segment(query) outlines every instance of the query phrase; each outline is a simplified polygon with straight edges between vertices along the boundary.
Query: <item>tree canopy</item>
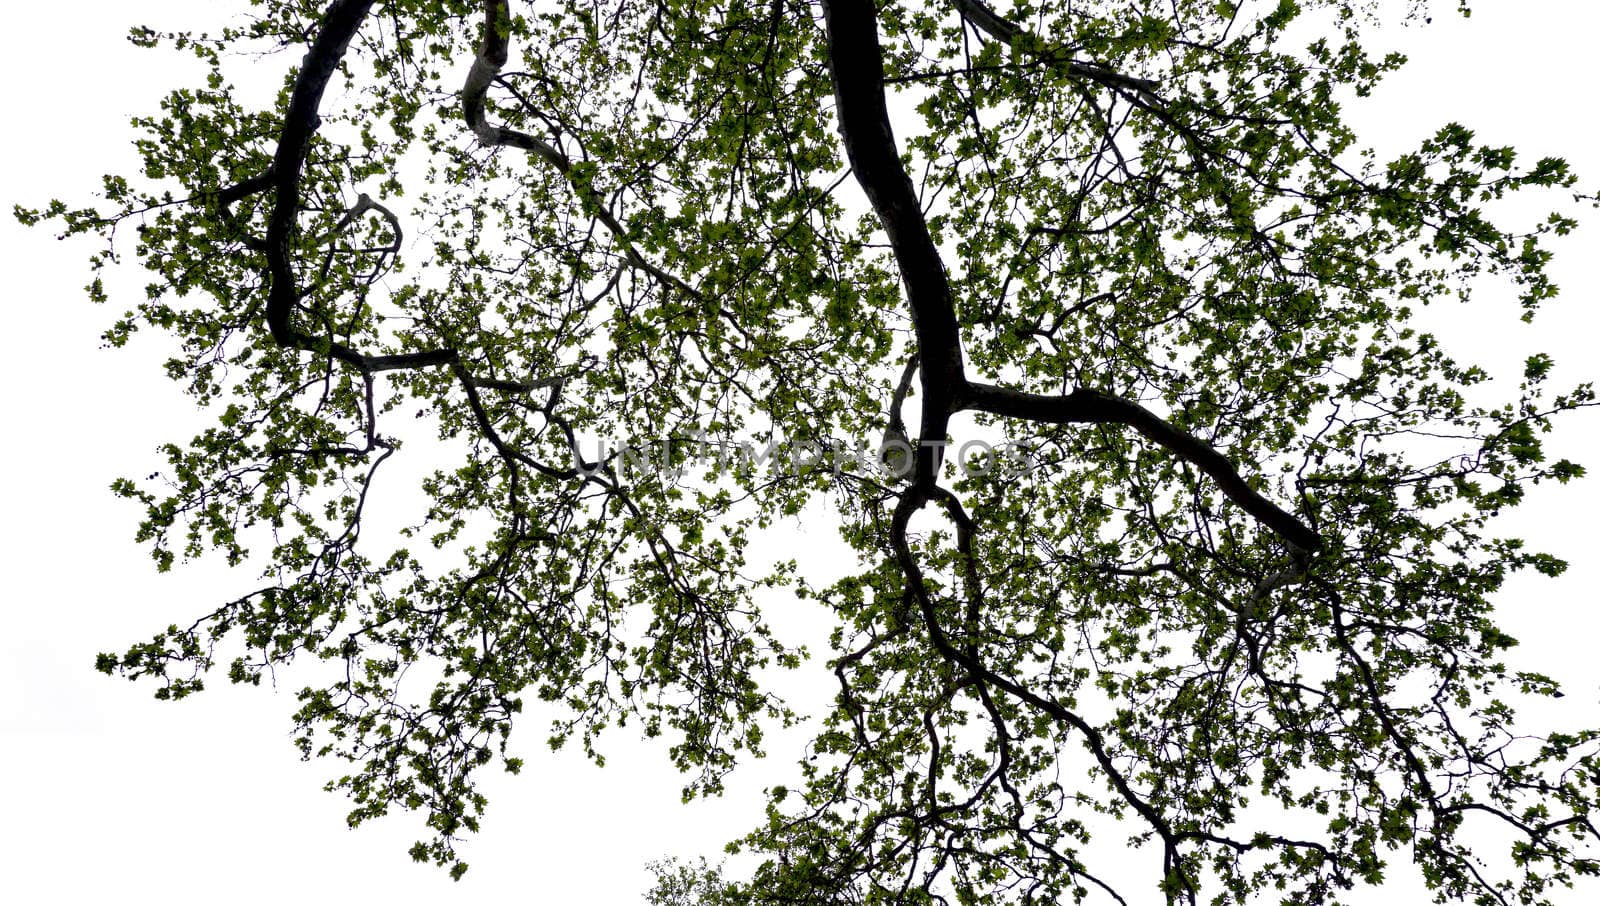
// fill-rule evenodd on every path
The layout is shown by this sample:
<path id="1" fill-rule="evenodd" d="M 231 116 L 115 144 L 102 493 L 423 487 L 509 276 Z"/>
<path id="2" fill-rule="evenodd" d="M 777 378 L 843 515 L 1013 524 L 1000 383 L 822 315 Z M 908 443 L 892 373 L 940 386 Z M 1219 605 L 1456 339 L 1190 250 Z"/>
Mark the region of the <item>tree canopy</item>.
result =
<path id="1" fill-rule="evenodd" d="M 474 779 L 547 724 L 554 748 L 627 723 L 668 741 L 689 797 L 713 793 L 771 729 L 809 717 L 814 736 L 791 786 L 770 789 L 766 821 L 737 842 L 747 873 L 662 869 L 658 903 L 1337 903 L 1411 865 L 1441 901 L 1543 903 L 1600 868 L 1594 819 L 1600 731 L 1527 734 L 1513 722 L 1515 697 L 1561 695 L 1552 678 L 1517 669 L 1492 615 L 1495 592 L 1518 569 L 1559 575 L 1563 562 L 1496 533 L 1490 522 L 1540 482 L 1577 479 L 1583 467 L 1543 452 L 1552 418 L 1595 402 L 1591 387 L 1550 388 L 1548 356 L 1529 357 L 1511 392 L 1418 325 L 1417 311 L 1495 281 L 1516 288 L 1524 319 L 1554 297 L 1546 239 L 1573 230 L 1577 179 L 1562 159 L 1530 160 L 1451 122 L 1393 160 L 1365 148 L 1343 111 L 1405 62 L 1370 50 L 1375 0 L 764 0 L 253 0 L 215 34 L 135 30 L 135 43 L 196 56 L 210 73 L 135 122 L 142 173 L 106 177 L 99 203 L 16 212 L 105 240 L 91 266 L 115 265 L 128 229 L 150 287 L 104 335 L 113 347 L 152 329 L 168 338 L 170 376 L 216 419 L 154 474 L 113 485 L 145 511 L 138 533 L 162 570 L 206 554 L 263 567 L 261 584 L 98 663 L 177 699 L 218 669 L 236 684 L 303 676 L 294 726 L 304 753 L 346 759 L 352 824 L 399 809 L 420 811 L 430 830 L 411 855 L 464 871 L 456 848 L 487 805 Z M 856 557 L 825 577 L 751 553 L 759 536 L 786 538 L 798 513 L 827 513 Z M 768 680 L 808 659 L 827 664 L 838 690 L 825 714 L 793 714 Z M 1157 870 L 1132 882 L 1103 875 L 1090 840 L 1146 846 Z M 428 460 L 418 511 L 397 528 L 380 524 L 411 498 L 381 477 L 410 454 Z M 832 620 L 810 646 L 771 627 L 771 610 L 801 598 Z M 286 73 L 276 97 L 255 98 L 234 82 L 264 57 Z M 1521 224 L 1507 198 L 1539 189 L 1556 213 Z"/>

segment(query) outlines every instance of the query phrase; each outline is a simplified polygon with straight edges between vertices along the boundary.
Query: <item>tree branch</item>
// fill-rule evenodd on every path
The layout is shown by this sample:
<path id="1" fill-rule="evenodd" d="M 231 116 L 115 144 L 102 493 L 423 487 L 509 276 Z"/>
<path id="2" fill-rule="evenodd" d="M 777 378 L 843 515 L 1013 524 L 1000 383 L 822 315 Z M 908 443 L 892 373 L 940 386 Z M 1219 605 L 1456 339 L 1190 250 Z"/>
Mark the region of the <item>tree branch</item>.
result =
<path id="1" fill-rule="evenodd" d="M 376 0 L 337 0 L 326 11 L 295 81 L 270 170 L 220 192 L 217 201 L 224 206 L 260 191 L 274 191 L 264 251 L 268 261 L 269 289 L 266 318 L 273 338 L 280 346 L 320 353 L 350 365 L 367 375 L 384 371 L 449 366 L 458 369 L 466 386 L 521 394 L 552 385 L 561 378 L 534 379 L 526 382 L 476 378 L 466 375 L 460 354 L 452 348 L 385 355 L 367 355 L 329 337 L 317 338 L 300 331 L 292 324 L 292 313 L 301 296 L 291 246 L 301 208 L 299 191 L 312 139 L 320 123 L 319 109 L 323 95 L 356 32 L 374 5 Z M 378 210 L 390 220 L 396 231 L 394 248 L 400 243 L 400 226 L 393 214 L 364 194 L 334 229 L 335 234 L 367 210 Z"/>
<path id="2" fill-rule="evenodd" d="M 274 191 L 274 201 L 268 224 L 266 249 L 270 281 L 267 314 L 268 327 L 279 346 L 317 350 L 317 343 L 291 326 L 291 313 L 300 296 L 290 246 L 300 208 L 299 191 L 312 137 L 320 124 L 319 108 L 323 94 L 355 34 L 376 0 L 336 0 L 323 16 L 317 33 L 297 75 L 270 173 Z M 335 357 L 359 365 L 362 356 L 343 348 Z"/>
<path id="3" fill-rule="evenodd" d="M 1323 547 L 1323 540 L 1300 520 L 1276 505 L 1249 485 L 1226 457 L 1202 440 L 1171 424 L 1135 402 L 1083 387 L 1067 395 L 1053 396 L 1028 393 L 973 381 L 965 386 L 962 408 L 1049 424 L 1118 424 L 1130 426 L 1147 439 L 1184 459 L 1211 477 L 1232 501 L 1295 547 L 1311 553 Z"/>
<path id="4" fill-rule="evenodd" d="M 953 0 L 964 20 L 996 40 L 1052 62 L 1066 62 L 1069 76 L 1083 78 L 1115 89 L 1134 92 L 1154 101 L 1159 82 L 1125 75 L 1103 66 L 1061 58 L 1056 60 L 1041 52 L 1038 48 L 1046 46 L 1044 42 L 997 13 L 982 0 Z"/>
<path id="5" fill-rule="evenodd" d="M 922 440 L 944 438 L 950 414 L 965 408 L 1046 423 L 1092 422 L 1125 424 L 1204 471 L 1242 508 L 1299 549 L 1313 552 L 1323 546 L 1320 538 L 1305 525 L 1255 491 L 1219 452 L 1135 403 L 1084 389 L 1062 397 L 1041 396 L 968 381 L 965 375 L 958 323 L 948 276 L 897 149 L 885 100 L 883 54 L 872 4 L 861 0 L 824 0 L 829 59 L 839 113 L 839 126 L 852 167 L 889 237 L 904 283 L 917 337 L 923 388 Z M 923 447 L 917 450 L 915 483 L 921 488 L 933 487 L 938 461 L 934 449 Z M 989 11 L 984 21 L 1005 23 Z M 975 14 L 983 18 L 987 9 L 979 4 Z M 968 5 L 978 0 L 957 0 Z"/>
<path id="6" fill-rule="evenodd" d="M 947 272 L 921 210 L 914 187 L 900 159 L 886 105 L 882 48 L 878 39 L 876 15 L 870 0 L 824 0 L 829 62 L 838 109 L 839 127 L 854 174 L 877 214 L 892 244 L 912 312 L 920 359 L 923 395 L 921 439 L 931 440 L 944 438 L 952 403 L 965 380 L 957 316 Z M 916 482 L 930 487 L 936 477 L 934 451 L 925 447 L 917 451 Z"/>
<path id="7" fill-rule="evenodd" d="M 702 294 L 682 279 L 646 259 L 635 247 L 624 224 L 610 211 L 594 188 L 575 179 L 571 160 L 557 148 L 527 133 L 490 123 L 487 118 L 487 91 L 507 62 L 509 54 L 509 14 L 505 0 L 484 0 L 485 18 L 482 43 L 462 90 L 461 99 L 463 117 L 480 142 L 488 147 L 509 146 L 526 151 L 553 167 L 566 179 L 580 199 L 592 209 L 592 214 L 615 238 L 630 265 L 646 273 L 663 285 L 678 290 L 689 298 L 703 299 Z"/>
<path id="8" fill-rule="evenodd" d="M 1103 733 L 1066 705 L 988 667 L 972 646 L 958 647 L 943 628 L 938 618 L 938 609 L 907 538 L 910 519 L 930 498 L 944 501 L 958 529 L 958 542 L 968 566 L 968 595 L 980 594 L 972 550 L 973 525 L 950 492 L 937 488 L 930 494 L 916 486 L 899 501 L 893 516 L 890 534 L 896 557 L 919 608 L 932 645 L 943 658 L 967 671 L 976 681 L 1001 690 L 1079 732 L 1085 746 L 1116 792 L 1142 817 L 1162 840 L 1164 878 L 1181 888 L 1192 905 L 1198 892 L 1184 865 L 1179 845 L 1183 837 L 1160 811 L 1133 788 L 1131 782 L 1114 761 Z"/>

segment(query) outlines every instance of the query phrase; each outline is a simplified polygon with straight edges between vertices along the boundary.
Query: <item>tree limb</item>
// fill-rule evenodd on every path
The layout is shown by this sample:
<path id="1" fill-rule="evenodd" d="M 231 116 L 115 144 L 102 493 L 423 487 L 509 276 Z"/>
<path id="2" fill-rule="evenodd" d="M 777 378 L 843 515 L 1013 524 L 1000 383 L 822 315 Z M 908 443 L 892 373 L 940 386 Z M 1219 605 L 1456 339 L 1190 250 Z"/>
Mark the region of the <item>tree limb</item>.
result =
<path id="1" fill-rule="evenodd" d="M 965 375 L 958 322 L 949 278 L 897 149 L 885 100 L 883 54 L 872 5 L 861 0 L 824 0 L 830 64 L 838 107 L 839 125 L 849 159 L 890 240 L 904 283 L 917 337 L 923 393 L 922 440 L 943 440 L 951 414 L 966 408 L 1043 423 L 1114 423 L 1127 425 L 1204 471 L 1242 508 L 1297 548 L 1313 552 L 1323 545 L 1317 534 L 1256 491 L 1219 452 L 1135 403 L 1082 388 L 1064 397 L 1041 396 L 968 381 Z M 917 451 L 915 484 L 927 490 L 935 483 L 938 457 L 925 446 Z"/>
<path id="2" fill-rule="evenodd" d="M 1321 538 L 1296 517 L 1277 506 L 1248 484 L 1228 459 L 1204 441 L 1175 426 L 1135 402 L 1087 388 L 1080 388 L 1067 395 L 1054 396 L 1034 394 L 982 383 L 967 383 L 961 407 L 999 415 L 1052 424 L 1123 424 L 1133 428 L 1146 438 L 1207 473 L 1230 499 L 1285 540 L 1304 551 L 1313 552 L 1324 546 Z"/>
<path id="3" fill-rule="evenodd" d="M 991 37 L 1008 45 L 1015 46 L 1035 56 L 1049 58 L 1037 49 L 1044 43 L 997 13 L 982 0 L 953 0 L 964 20 Z M 1064 59 L 1070 76 L 1082 78 L 1116 89 L 1136 92 L 1149 100 L 1154 100 L 1159 83 L 1155 81 L 1123 75 L 1107 67 Z"/>
<path id="4" fill-rule="evenodd" d="M 866 193 L 891 241 L 912 312 L 921 367 L 923 397 L 921 439 L 944 439 L 955 392 L 965 380 L 957 317 L 947 272 L 918 203 L 914 186 L 899 157 L 885 100 L 883 53 L 878 37 L 876 16 L 871 3 L 863 0 L 824 0 L 829 62 L 838 109 L 839 127 L 856 179 Z M 925 447 L 917 453 L 916 482 L 927 487 L 935 480 L 935 456 Z"/>
<path id="5" fill-rule="evenodd" d="M 556 169 L 568 182 L 582 201 L 592 209 L 592 214 L 615 238 L 630 265 L 646 273 L 663 285 L 677 290 L 690 298 L 703 299 L 701 293 L 682 279 L 646 259 L 635 247 L 625 226 L 608 208 L 593 187 L 579 182 L 574 178 L 572 161 L 557 148 L 527 133 L 490 123 L 487 118 L 487 91 L 507 62 L 509 54 L 509 14 L 505 0 L 484 0 L 485 19 L 482 42 L 461 93 L 463 117 L 480 142 L 488 147 L 509 146 L 526 151 Z"/>

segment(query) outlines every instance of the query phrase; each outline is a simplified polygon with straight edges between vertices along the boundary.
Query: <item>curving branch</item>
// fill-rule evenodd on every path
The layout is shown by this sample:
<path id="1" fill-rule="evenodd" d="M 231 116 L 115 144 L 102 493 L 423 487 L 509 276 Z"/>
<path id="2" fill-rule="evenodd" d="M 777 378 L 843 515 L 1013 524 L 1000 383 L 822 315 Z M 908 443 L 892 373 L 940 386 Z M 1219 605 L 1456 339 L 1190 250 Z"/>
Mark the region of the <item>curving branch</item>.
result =
<path id="1" fill-rule="evenodd" d="M 916 446 L 909 437 L 902 415 L 903 405 L 918 370 L 918 355 L 914 352 L 908 359 L 889 405 L 887 425 L 878 449 L 878 461 L 898 479 L 909 478 L 914 469 Z"/>
<path id="2" fill-rule="evenodd" d="M 906 434 L 906 430 L 902 415 L 903 404 L 909 393 L 911 384 L 917 372 L 919 365 L 919 356 L 914 352 L 908 359 L 903 369 L 900 380 L 893 394 L 888 413 L 888 422 L 890 430 L 898 431 L 903 438 Z"/>
<path id="3" fill-rule="evenodd" d="M 466 373 L 459 351 L 449 348 L 383 355 L 368 355 L 329 337 L 313 337 L 293 325 L 293 311 L 303 295 L 294 265 L 292 246 L 301 207 L 299 192 L 313 136 L 320 125 L 320 104 L 327 85 L 376 0 L 336 0 L 326 11 L 296 78 L 270 170 L 222 191 L 216 199 L 224 210 L 233 202 L 260 192 L 273 192 L 265 244 L 269 285 L 266 318 L 272 337 L 282 347 L 316 352 L 350 365 L 366 375 L 384 371 L 447 367 L 457 370 L 465 386 L 514 393 L 526 393 L 556 384 L 560 377 L 516 381 L 476 378 Z M 367 210 L 378 210 L 389 218 L 396 231 L 395 246 L 400 242 L 399 224 L 392 213 L 364 195 L 334 230 L 335 234 Z"/>
<path id="4" fill-rule="evenodd" d="M 324 15 L 295 81 L 270 173 L 273 202 L 265 241 L 270 283 L 266 320 L 273 336 L 280 346 L 326 352 L 361 368 L 367 358 L 337 343 L 320 343 L 292 326 L 292 313 L 300 295 L 292 258 L 291 241 L 296 231 L 300 206 L 299 192 L 312 138 L 321 121 L 319 113 L 322 95 L 360 26 L 375 4 L 375 0 L 335 0 Z M 449 360 L 441 358 L 426 364 L 446 364 Z"/>
<path id="5" fill-rule="evenodd" d="M 839 126 L 853 170 L 888 235 L 902 278 L 915 329 L 923 392 L 921 437 L 944 438 L 951 413 L 968 409 L 1041 423 L 1122 423 L 1201 469 L 1238 505 L 1297 548 L 1311 552 L 1321 547 L 1321 539 L 1301 522 L 1263 497 L 1212 447 L 1133 402 L 1084 388 L 1062 397 L 1040 396 L 969 381 L 965 373 L 957 314 L 948 275 L 896 146 L 885 98 L 883 56 L 871 0 L 823 0 L 829 61 L 838 108 Z M 1183 841 L 1207 836 L 1180 830 L 1134 787 L 1113 759 L 1103 733 L 1068 706 L 988 667 L 973 645 L 958 645 L 940 623 L 938 609 L 907 537 L 910 517 L 929 501 L 941 500 L 956 524 L 969 610 L 981 609 L 982 591 L 972 542 L 975 527 L 954 495 L 936 485 L 937 465 L 932 449 L 918 449 L 915 478 L 894 511 L 889 535 L 892 549 L 936 651 L 982 687 L 996 689 L 1075 730 L 1117 793 L 1162 839 L 1164 879 L 1192 903 L 1198 894 L 1179 847 Z M 981 5 L 960 1 L 991 26 L 1003 30 L 1005 23 Z M 1138 91 L 1149 92 L 1153 85 L 1132 85 Z M 897 393 L 893 417 L 904 394 Z"/>
<path id="6" fill-rule="evenodd" d="M 326 234 L 314 240 L 309 244 L 316 245 L 331 241 L 349 227 L 364 214 L 375 211 L 389 224 L 394 234 L 393 239 L 386 246 L 372 250 L 391 255 L 398 254 L 403 243 L 403 228 L 398 216 L 386 206 L 374 200 L 367 193 L 361 193 L 356 202 Z"/>
<path id="7" fill-rule="evenodd" d="M 921 439 L 943 440 L 957 390 L 965 380 L 957 317 L 947 271 L 929 230 L 911 180 L 899 158 L 884 94 L 883 52 L 878 38 L 876 15 L 870 2 L 859 0 L 823 0 L 829 59 L 844 145 L 857 180 L 866 193 L 890 240 L 913 315 L 923 394 Z M 917 452 L 915 481 L 927 487 L 935 480 L 935 458 L 926 446 Z"/>

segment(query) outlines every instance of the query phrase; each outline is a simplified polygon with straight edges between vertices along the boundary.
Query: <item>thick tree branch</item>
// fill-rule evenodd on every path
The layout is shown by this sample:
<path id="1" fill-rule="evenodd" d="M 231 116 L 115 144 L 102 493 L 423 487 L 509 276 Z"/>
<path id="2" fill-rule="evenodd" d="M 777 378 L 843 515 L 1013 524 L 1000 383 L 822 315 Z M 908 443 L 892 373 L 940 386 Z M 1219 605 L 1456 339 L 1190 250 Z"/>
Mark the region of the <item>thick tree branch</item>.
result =
<path id="1" fill-rule="evenodd" d="M 468 387 L 523 393 L 551 385 L 560 378 L 537 379 L 525 382 L 472 378 L 461 369 L 462 359 L 455 349 L 441 349 L 377 356 L 367 355 L 333 339 L 309 336 L 292 325 L 293 311 L 302 296 L 294 266 L 292 244 L 301 207 L 299 193 L 312 139 L 320 123 L 320 102 L 354 35 L 375 4 L 375 0 L 336 0 L 324 15 L 297 76 L 271 168 L 265 173 L 219 192 L 218 201 L 222 206 L 269 188 L 274 194 L 265 244 L 269 281 L 266 323 L 279 346 L 321 353 L 350 365 L 365 373 L 447 366 L 458 369 Z M 377 209 L 389 217 L 396 230 L 396 248 L 400 237 L 398 221 L 387 210 L 364 195 L 334 230 L 338 231 L 366 210 Z"/>
<path id="2" fill-rule="evenodd" d="M 319 109 L 324 91 L 358 29 L 376 0 L 336 0 L 328 9 L 297 76 L 279 138 L 271 173 L 275 197 L 267 231 L 267 250 L 270 285 L 266 319 L 274 339 L 283 347 L 313 349 L 320 345 L 294 328 L 290 318 L 300 294 L 293 266 L 291 244 L 300 207 L 299 192 L 312 138 L 320 123 Z M 347 356 L 361 357 L 346 349 L 334 356 L 351 362 Z"/>
<path id="3" fill-rule="evenodd" d="M 250 196 L 266 191 L 274 186 L 275 174 L 270 168 L 264 172 L 243 180 L 218 192 L 216 196 L 217 203 L 225 208 L 230 205 Z"/>
<path id="4" fill-rule="evenodd" d="M 498 77 L 509 58 L 509 13 L 505 0 L 487 0 L 484 4 L 485 16 L 482 43 L 461 92 L 462 115 L 480 142 L 486 146 L 510 146 L 532 153 L 565 175 L 570 171 L 571 163 L 566 155 L 548 143 L 526 133 L 488 122 L 486 109 L 488 89 Z"/>
<path id="5" fill-rule="evenodd" d="M 1176 427 L 1137 403 L 1084 387 L 1062 396 L 1039 395 L 976 382 L 966 384 L 963 408 L 1037 422 L 1056 424 L 1123 424 L 1133 428 L 1146 438 L 1180 457 L 1210 476 L 1230 499 L 1285 540 L 1304 551 L 1313 552 L 1323 547 L 1322 539 L 1296 517 L 1277 506 L 1248 484 L 1227 458 L 1204 441 Z"/>
<path id="6" fill-rule="evenodd" d="M 276 177 L 270 166 L 266 171 L 243 180 L 219 191 L 212 198 L 222 219 L 232 225 L 238 232 L 242 241 L 246 247 L 259 252 L 265 252 L 267 248 L 265 240 L 250 233 L 248 228 L 232 209 L 232 205 L 248 197 L 266 192 L 274 187 Z"/>
<path id="7" fill-rule="evenodd" d="M 1063 397 L 1046 397 L 970 382 L 965 375 L 958 321 L 949 279 L 896 146 L 885 98 L 883 56 L 873 4 L 861 0 L 824 0 L 829 56 L 842 136 L 853 170 L 889 237 L 905 287 L 917 337 L 923 388 L 922 440 L 943 440 L 950 414 L 967 408 L 1044 423 L 1100 422 L 1130 425 L 1149 439 L 1195 465 L 1218 483 L 1222 491 L 1249 513 L 1293 545 L 1308 552 L 1321 548 L 1321 539 L 1305 525 L 1254 490 L 1220 452 L 1134 403 L 1085 389 Z M 938 459 L 933 448 L 917 450 L 915 483 L 929 489 L 935 483 Z M 978 3 L 973 14 L 1003 31 L 1006 23 Z"/>
<path id="8" fill-rule="evenodd" d="M 829 63 L 838 108 L 839 126 L 853 171 L 887 232 L 896 258 L 913 315 L 922 378 L 923 408 L 921 439 L 940 440 L 945 436 L 951 405 L 965 379 L 956 312 L 948 275 L 919 205 L 914 186 L 901 161 L 892 130 L 884 92 L 883 52 L 878 38 L 876 13 L 870 0 L 825 0 L 823 7 L 827 29 Z M 918 450 L 916 482 L 929 487 L 935 479 L 932 450 Z"/>

